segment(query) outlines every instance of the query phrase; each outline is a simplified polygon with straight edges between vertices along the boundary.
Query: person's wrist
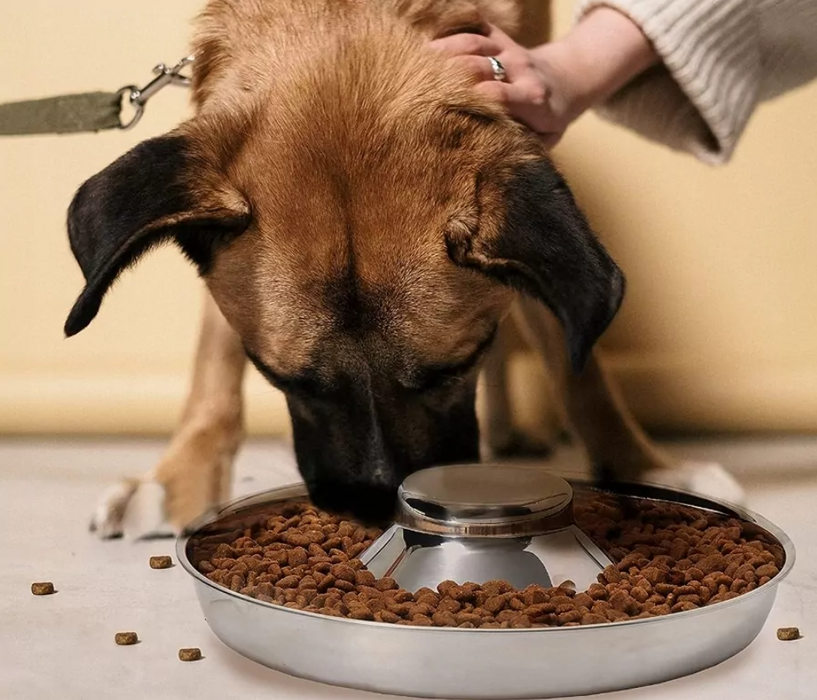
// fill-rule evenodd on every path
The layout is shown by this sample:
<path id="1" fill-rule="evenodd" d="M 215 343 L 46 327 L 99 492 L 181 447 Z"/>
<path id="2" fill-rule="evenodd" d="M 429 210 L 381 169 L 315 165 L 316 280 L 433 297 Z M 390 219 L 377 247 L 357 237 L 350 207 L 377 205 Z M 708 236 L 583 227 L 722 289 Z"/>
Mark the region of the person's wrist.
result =
<path id="1" fill-rule="evenodd" d="M 593 105 L 602 88 L 599 84 L 600 79 L 592 69 L 593 61 L 583 54 L 580 46 L 566 38 L 539 47 L 531 51 L 531 59 L 538 71 L 545 79 L 549 91 L 548 102 L 551 111 L 568 122 L 572 121 Z"/>
<path id="2" fill-rule="evenodd" d="M 638 26 L 629 17 L 610 7 L 602 6 L 593 9 L 562 39 L 534 50 L 538 56 L 554 65 L 567 86 L 568 99 L 572 111 L 582 112 L 604 101 L 659 60 L 651 44 Z"/>

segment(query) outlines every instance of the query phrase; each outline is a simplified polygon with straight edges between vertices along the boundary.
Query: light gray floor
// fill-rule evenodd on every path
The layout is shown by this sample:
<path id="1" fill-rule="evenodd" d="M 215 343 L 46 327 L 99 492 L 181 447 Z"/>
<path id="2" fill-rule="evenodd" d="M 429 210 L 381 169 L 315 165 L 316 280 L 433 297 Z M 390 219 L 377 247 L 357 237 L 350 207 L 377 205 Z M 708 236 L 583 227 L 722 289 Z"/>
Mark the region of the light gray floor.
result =
<path id="1" fill-rule="evenodd" d="M 224 647 L 210 632 L 198 608 L 191 583 L 180 566 L 166 571 L 150 571 L 146 561 L 151 554 L 173 554 L 173 542 L 99 542 L 87 532 L 88 517 L 98 494 L 118 476 L 142 472 L 156 460 L 165 444 L 161 441 L 66 441 L 2 440 L 0 450 L 0 698 L 20 700 L 115 698 L 122 700 L 284 698 L 374 698 L 378 696 L 295 679 L 260 667 Z M 730 467 L 749 493 L 750 506 L 786 530 L 798 548 L 798 562 L 790 578 L 781 585 L 775 608 L 761 636 L 743 653 L 713 669 L 663 685 L 604 696 L 621 700 L 721 700 L 729 696 L 743 700 L 814 700 L 817 696 L 817 544 L 817 438 L 700 441 L 670 444 L 671 450 L 690 458 L 719 461 Z M 237 494 L 253 492 L 295 480 L 293 457 L 285 444 L 267 441 L 248 444 L 240 456 L 236 482 Z M 564 449 L 552 464 L 552 470 L 578 475 L 584 469 L 579 453 Z M 206 659 L 189 665 L 179 662 L 175 653 L 182 646 L 200 646 Z M 32 597 L 28 585 L 38 580 L 53 580 L 59 592 L 52 597 Z M 785 644 L 775 639 L 776 627 L 798 625 L 806 638 Z M 112 641 L 115 631 L 137 631 L 143 641 L 135 647 L 116 647 Z"/>

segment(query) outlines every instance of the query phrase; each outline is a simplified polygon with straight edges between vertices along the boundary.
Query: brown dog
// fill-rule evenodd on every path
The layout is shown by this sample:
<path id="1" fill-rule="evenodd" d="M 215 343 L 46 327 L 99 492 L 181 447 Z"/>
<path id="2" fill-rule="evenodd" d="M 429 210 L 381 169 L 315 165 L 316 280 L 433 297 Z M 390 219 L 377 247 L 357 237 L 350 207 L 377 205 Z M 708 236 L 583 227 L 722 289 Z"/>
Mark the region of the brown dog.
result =
<path id="1" fill-rule="evenodd" d="M 161 464 L 141 480 L 123 483 L 103 499 L 94 521 L 101 535 L 149 533 L 166 521 L 176 530 L 228 496 L 233 458 L 242 439 L 241 386 L 246 357 L 287 396 L 299 469 L 316 504 L 374 519 L 390 513 L 398 484 L 409 473 L 431 465 L 479 459 L 479 438 L 475 402 L 478 368 L 511 308 L 554 372 L 569 417 L 594 461 L 618 477 L 637 478 L 670 462 L 645 439 L 602 374 L 591 349 L 622 303 L 623 274 L 598 242 L 536 137 L 472 90 L 471 80 L 425 46 L 430 38 L 460 31 L 482 32 L 486 20 L 513 31 L 513 4 L 496 0 L 211 0 L 199 20 L 194 71 L 195 116 L 170 134 L 144 142 L 81 186 L 71 205 L 68 222 L 71 245 L 87 282 L 65 325 L 69 336 L 89 325 L 116 276 L 152 246 L 168 240 L 176 243 L 198 268 L 209 293 L 192 388 L 180 428 Z M 489 381 L 496 402 L 503 389 Z"/>

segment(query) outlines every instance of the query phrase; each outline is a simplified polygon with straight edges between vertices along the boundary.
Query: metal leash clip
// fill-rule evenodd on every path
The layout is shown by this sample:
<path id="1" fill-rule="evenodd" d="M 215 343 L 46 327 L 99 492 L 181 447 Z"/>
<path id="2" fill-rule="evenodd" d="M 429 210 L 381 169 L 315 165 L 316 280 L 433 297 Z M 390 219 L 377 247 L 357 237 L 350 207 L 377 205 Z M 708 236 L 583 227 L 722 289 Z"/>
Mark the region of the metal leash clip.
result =
<path id="1" fill-rule="evenodd" d="M 128 130 L 135 126 L 143 115 L 147 101 L 155 94 L 168 85 L 189 86 L 192 78 L 181 73 L 182 69 L 194 62 L 194 56 L 190 55 L 182 59 L 173 67 L 169 67 L 162 63 L 158 64 L 153 70 L 156 77 L 142 88 L 132 85 L 118 89 L 117 94 L 120 98 L 127 93 L 129 102 L 135 111 L 133 117 L 126 123 L 120 123 L 119 128 L 123 130 Z"/>

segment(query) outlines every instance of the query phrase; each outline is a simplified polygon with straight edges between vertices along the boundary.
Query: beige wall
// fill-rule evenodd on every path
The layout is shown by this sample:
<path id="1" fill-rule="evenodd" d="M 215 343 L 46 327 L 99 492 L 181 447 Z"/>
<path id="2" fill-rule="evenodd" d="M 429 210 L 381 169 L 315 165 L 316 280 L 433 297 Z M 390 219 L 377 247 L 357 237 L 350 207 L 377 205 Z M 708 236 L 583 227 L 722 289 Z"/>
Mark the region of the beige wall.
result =
<path id="1" fill-rule="evenodd" d="M 817 430 L 817 289 L 813 283 L 817 246 L 817 131 L 813 127 L 817 85 L 762 109 L 753 121 L 733 165 L 717 171 L 585 116 L 556 153 L 602 236 L 626 270 L 630 283 L 626 305 L 604 342 L 609 361 L 641 418 L 650 426 L 677 428 Z M 134 131 L 60 137 L 0 138 L 0 432 L 164 432 L 171 428 L 183 399 L 198 321 L 200 286 L 191 268 L 170 248 L 151 255 L 112 290 L 95 324 L 74 339 L 63 340 L 60 327 L 82 283 L 64 232 L 65 209 L 76 186 L 140 140 L 164 132 L 187 114 L 186 91 L 170 88 L 152 102 L 143 123 Z M 201 4 L 198 0 L 124 2 L 5 0 L 0 5 L 0 101 L 95 89 L 112 89 L 128 82 L 144 82 L 156 61 L 175 61 L 185 53 L 189 21 Z M 253 374 L 248 381 L 249 424 L 254 433 L 283 431 L 287 424 L 282 398 Z M 571 2 L 557 1 L 556 26 L 563 29 Z"/>

